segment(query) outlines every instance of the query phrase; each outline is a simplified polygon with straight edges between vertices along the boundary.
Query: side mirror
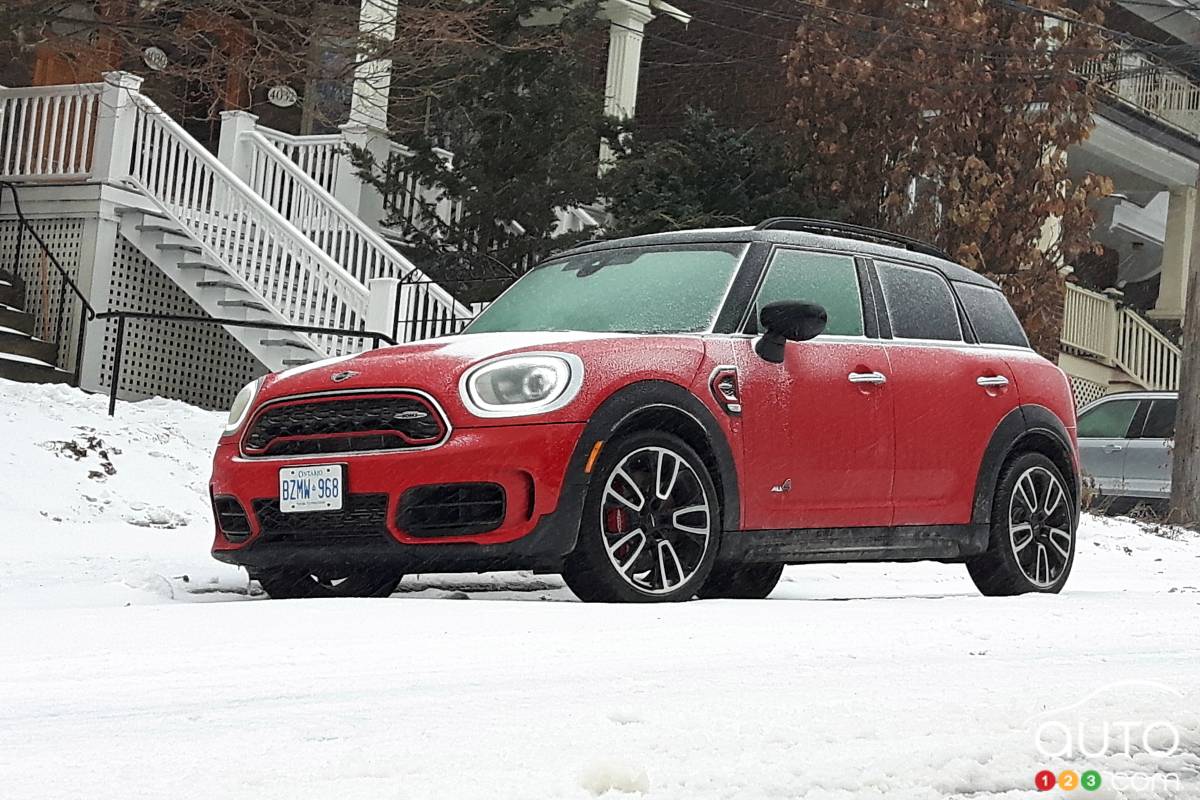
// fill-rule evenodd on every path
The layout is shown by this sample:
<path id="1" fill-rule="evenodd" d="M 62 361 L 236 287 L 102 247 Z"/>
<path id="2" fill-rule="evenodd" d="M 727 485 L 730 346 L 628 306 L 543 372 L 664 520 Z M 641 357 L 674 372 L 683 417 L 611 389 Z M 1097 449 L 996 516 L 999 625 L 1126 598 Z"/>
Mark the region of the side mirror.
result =
<path id="1" fill-rule="evenodd" d="M 813 303 L 789 301 L 770 303 L 761 309 L 759 319 L 761 327 L 765 332 L 755 347 L 757 354 L 765 360 L 772 363 L 782 363 L 784 359 L 784 346 L 787 341 L 804 341 L 814 338 L 824 331 L 828 323 L 827 312 L 823 306 Z"/>

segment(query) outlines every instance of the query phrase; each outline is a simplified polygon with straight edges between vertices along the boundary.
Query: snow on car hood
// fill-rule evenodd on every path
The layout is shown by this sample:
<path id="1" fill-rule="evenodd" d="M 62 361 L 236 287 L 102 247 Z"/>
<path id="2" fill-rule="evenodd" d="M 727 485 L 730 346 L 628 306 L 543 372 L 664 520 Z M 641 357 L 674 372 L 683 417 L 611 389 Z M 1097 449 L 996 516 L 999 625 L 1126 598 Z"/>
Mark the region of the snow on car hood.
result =
<path id="1" fill-rule="evenodd" d="M 541 332 L 501 332 L 459 335 L 381 348 L 377 350 L 325 359 L 279 372 L 275 376 L 276 381 L 289 379 L 310 372 L 324 370 L 352 361 L 373 365 L 382 357 L 390 361 L 397 357 L 428 355 L 473 363 L 506 353 L 547 347 L 560 344 L 618 338 L 636 338 L 637 334 L 564 331 Z"/>
<path id="2" fill-rule="evenodd" d="M 586 365 L 585 384 L 610 386 L 648 377 L 674 376 L 686 386 L 703 356 L 703 337 L 695 335 L 657 335 L 554 331 L 546 332 L 505 332 L 466 334 L 382 348 L 360 354 L 332 358 L 280 372 L 268 378 L 259 396 L 259 402 L 285 396 L 323 392 L 366 390 L 385 388 L 412 388 L 430 393 L 449 407 L 457 403 L 459 377 L 474 364 L 505 354 L 535 351 L 558 351 L 578 354 Z"/>

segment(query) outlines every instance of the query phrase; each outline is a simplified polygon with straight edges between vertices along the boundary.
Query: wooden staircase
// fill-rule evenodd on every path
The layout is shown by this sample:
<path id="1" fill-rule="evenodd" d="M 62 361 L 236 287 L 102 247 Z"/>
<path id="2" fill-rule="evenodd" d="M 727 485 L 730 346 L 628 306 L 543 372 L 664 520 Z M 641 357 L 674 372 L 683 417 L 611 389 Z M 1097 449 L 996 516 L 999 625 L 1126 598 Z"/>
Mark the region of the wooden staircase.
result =
<path id="1" fill-rule="evenodd" d="M 0 270 L 0 378 L 28 383 L 68 383 L 71 379 L 71 374 L 55 367 L 58 345 L 35 337 L 36 318 L 25 311 L 25 288 L 20 279 L 8 272 Z"/>

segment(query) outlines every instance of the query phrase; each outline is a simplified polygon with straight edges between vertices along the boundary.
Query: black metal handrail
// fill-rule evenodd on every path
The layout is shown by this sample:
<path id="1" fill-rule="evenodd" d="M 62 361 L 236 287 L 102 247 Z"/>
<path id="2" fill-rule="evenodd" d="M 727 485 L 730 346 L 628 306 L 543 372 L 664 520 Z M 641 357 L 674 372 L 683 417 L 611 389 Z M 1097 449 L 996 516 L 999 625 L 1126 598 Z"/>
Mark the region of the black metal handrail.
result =
<path id="1" fill-rule="evenodd" d="M 66 315 L 66 289 L 69 287 L 83 309 L 79 323 L 75 349 L 74 370 L 72 378 L 73 385 L 78 386 L 80 382 L 83 349 L 87 323 L 97 318 L 97 313 L 83 293 L 34 227 L 24 215 L 20 203 L 16 185 L 6 181 L 0 181 L 0 190 L 7 189 L 11 194 L 14 208 L 18 221 L 18 231 L 13 263 L 13 276 L 18 277 L 18 268 L 21 258 L 25 231 L 29 232 L 60 275 L 58 314 L 56 323 L 55 342 L 56 348 L 62 349 L 62 329 Z"/>
<path id="2" fill-rule="evenodd" d="M 123 349 L 126 319 L 195 323 L 247 328 L 340 336 L 373 340 L 373 349 L 377 349 L 382 341 L 394 346 L 398 341 L 387 333 L 353 329 L 298 325 L 282 323 L 155 313 L 122 310 L 95 313 L 94 318 L 98 320 L 116 319 L 117 327 L 109 392 L 108 415 L 114 417 Z"/>

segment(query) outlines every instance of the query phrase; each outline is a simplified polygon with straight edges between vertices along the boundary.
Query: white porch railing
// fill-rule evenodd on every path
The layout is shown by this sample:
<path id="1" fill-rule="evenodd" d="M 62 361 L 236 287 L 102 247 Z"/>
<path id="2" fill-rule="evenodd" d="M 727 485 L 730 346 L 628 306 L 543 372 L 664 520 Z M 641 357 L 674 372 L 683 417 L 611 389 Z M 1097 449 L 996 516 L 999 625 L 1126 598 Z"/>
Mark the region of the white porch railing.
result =
<path id="1" fill-rule="evenodd" d="M 298 136 L 258 125 L 256 131 L 327 192 L 333 193 L 338 172 L 342 142 L 340 134 L 331 134 Z"/>
<path id="2" fill-rule="evenodd" d="M 0 174 L 10 179 L 43 178 L 77 179 L 87 177 L 91 171 L 96 123 L 103 83 L 0 89 Z"/>
<path id="3" fill-rule="evenodd" d="M 1063 346 L 1122 370 L 1137 384 L 1148 390 L 1177 390 L 1179 385 L 1180 349 L 1150 324 L 1129 309 L 1119 307 L 1115 300 L 1074 284 L 1067 284 L 1062 337 Z"/>
<path id="4" fill-rule="evenodd" d="M 1115 46 L 1114 52 L 1109 56 L 1089 62 L 1082 71 L 1085 76 L 1097 81 L 1110 96 L 1193 137 L 1200 137 L 1200 85 L 1184 74 L 1157 60 L 1152 55 L 1122 46 Z"/>
<path id="5" fill-rule="evenodd" d="M 257 194 L 295 225 L 311 241 L 365 287 L 376 278 L 396 278 L 413 285 L 412 292 L 419 292 L 421 308 L 427 312 L 423 338 L 457 332 L 474 313 L 423 275 L 417 267 L 385 241 L 379 234 L 353 214 L 278 148 L 272 140 L 258 131 L 242 133 L 250 147 L 251 153 L 248 182 Z M 398 322 L 403 323 L 413 319 L 405 309 L 398 309 Z M 401 324 L 398 328 L 404 339 L 408 328 Z"/>
<path id="6" fill-rule="evenodd" d="M 232 269 L 285 318 L 296 324 L 347 329 L 364 328 L 369 294 L 364 286 L 319 248 L 315 247 L 297 228 L 148 99 L 137 93 L 130 93 L 135 111 L 134 132 L 128 178 L 187 228 L 191 235 Z M 309 337 L 319 349 L 331 355 L 363 349 L 363 342 L 327 335 Z"/>
<path id="7" fill-rule="evenodd" d="M 1149 390 L 1178 390 L 1179 378 L 1181 350 L 1140 316 L 1123 308 L 1119 315 L 1116 355 L 1115 362 Z"/>

